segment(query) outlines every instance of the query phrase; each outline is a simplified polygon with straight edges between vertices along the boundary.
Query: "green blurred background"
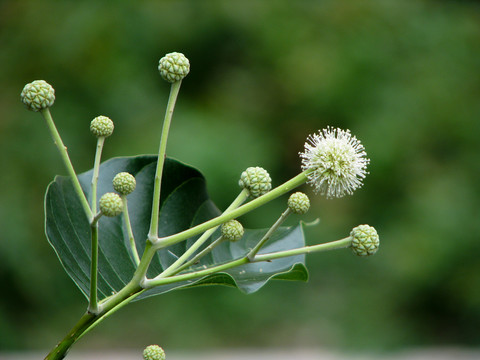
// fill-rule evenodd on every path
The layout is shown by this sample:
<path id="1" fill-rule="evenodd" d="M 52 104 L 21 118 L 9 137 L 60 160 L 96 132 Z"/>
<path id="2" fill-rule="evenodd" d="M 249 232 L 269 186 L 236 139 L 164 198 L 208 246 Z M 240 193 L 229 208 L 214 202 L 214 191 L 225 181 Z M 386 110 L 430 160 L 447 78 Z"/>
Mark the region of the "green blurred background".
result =
<path id="1" fill-rule="evenodd" d="M 219 207 L 226 207 L 238 192 L 237 182 L 240 172 L 250 165 L 266 167 L 277 185 L 299 172 L 299 158 L 306 136 L 328 125 L 351 129 L 366 147 L 371 163 L 364 187 L 353 196 L 334 200 L 312 197 L 313 207 L 304 220 L 322 219 L 320 225 L 307 231 L 309 244 L 343 238 L 355 225 L 367 223 L 376 227 L 381 237 L 381 250 L 371 259 L 359 259 L 346 250 L 308 256 L 309 284 L 273 282 L 255 294 L 247 296 L 234 289 L 213 287 L 178 291 L 127 306 L 84 338 L 76 348 L 142 347 L 156 342 L 168 349 L 190 350 L 241 347 L 317 347 L 370 351 L 441 345 L 480 346 L 480 250 L 479 191 L 480 75 L 480 3 L 473 1 L 191 1 L 0 1 L 0 294 L 0 350 L 47 350 L 63 337 L 85 309 L 85 299 L 63 270 L 43 233 L 43 194 L 54 175 L 66 173 L 40 115 L 25 111 L 18 97 L 25 83 L 45 78 L 56 90 L 56 102 L 52 112 L 78 173 L 92 167 L 95 141 L 87 129 L 92 118 L 100 114 L 110 116 L 117 126 L 104 151 L 104 158 L 156 152 L 169 87 L 157 74 L 158 59 L 170 51 L 182 51 L 191 61 L 191 72 L 182 85 L 169 141 L 168 154 L 199 168 L 207 178 L 210 194 Z M 286 206 L 278 201 L 243 219 L 247 227 L 268 227 Z"/>

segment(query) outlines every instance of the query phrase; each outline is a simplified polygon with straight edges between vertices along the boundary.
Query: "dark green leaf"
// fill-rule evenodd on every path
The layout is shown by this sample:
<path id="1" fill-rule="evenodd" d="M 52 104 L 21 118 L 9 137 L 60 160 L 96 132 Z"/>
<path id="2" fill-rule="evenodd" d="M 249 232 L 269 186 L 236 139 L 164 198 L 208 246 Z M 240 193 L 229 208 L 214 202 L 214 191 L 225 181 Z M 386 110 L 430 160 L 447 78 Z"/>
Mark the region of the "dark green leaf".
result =
<path id="1" fill-rule="evenodd" d="M 45 201 L 46 223 L 46 232 L 48 240 L 56 252 L 65 270 L 85 295 L 89 293 L 91 252 L 90 248 L 91 238 L 90 226 L 74 191 L 70 179 L 58 176 L 48 187 Z M 161 194 L 161 205 L 159 219 L 159 236 L 171 235 L 221 214 L 208 196 L 204 177 L 195 169 L 172 159 L 166 159 Z M 98 186 L 98 199 L 104 193 L 113 191 L 112 179 L 118 172 L 127 171 L 136 177 L 137 185 L 136 190 L 128 196 L 129 213 L 138 251 L 143 252 L 149 228 L 152 200 L 151 200 L 156 163 L 156 155 L 110 159 L 101 165 Z M 248 293 L 256 291 L 271 279 L 296 280 L 307 280 L 307 274 L 303 255 L 267 262 L 247 264 L 240 267 L 192 281 L 176 283 L 155 288 L 143 294 L 141 298 L 169 291 L 181 287 L 219 284 L 237 287 Z M 112 218 L 102 217 L 99 222 L 99 297 L 108 296 L 124 287 L 131 278 L 135 270 L 135 266 L 128 242 L 128 238 L 122 216 Z M 251 249 L 267 230 L 247 230 L 243 239 L 234 243 L 223 243 L 197 265 L 201 267 L 217 265 L 244 256 Z M 281 228 L 260 252 L 270 252 L 305 246 L 302 225 L 291 228 Z M 157 252 L 149 268 L 148 276 L 153 277 L 172 264 L 196 239 L 191 239 Z M 92 170 L 78 176 L 86 196 L 90 199 Z"/>

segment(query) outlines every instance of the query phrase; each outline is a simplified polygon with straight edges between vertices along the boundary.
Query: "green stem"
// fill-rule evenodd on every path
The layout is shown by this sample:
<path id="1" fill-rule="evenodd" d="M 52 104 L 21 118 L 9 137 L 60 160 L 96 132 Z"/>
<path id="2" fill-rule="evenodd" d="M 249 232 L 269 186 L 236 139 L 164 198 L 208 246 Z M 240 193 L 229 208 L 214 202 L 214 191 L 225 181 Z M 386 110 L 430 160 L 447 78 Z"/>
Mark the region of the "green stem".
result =
<path id="1" fill-rule="evenodd" d="M 98 311 L 97 285 L 98 283 L 98 223 L 96 220 L 91 226 L 91 256 L 90 279 L 90 291 L 88 311 L 89 313 L 96 314 Z"/>
<path id="2" fill-rule="evenodd" d="M 199 253 L 193 258 L 177 269 L 174 274 L 180 273 L 181 272 L 185 269 L 196 263 L 203 257 L 209 253 L 217 246 L 224 241 L 224 240 L 223 236 L 220 236 L 207 247 Z"/>
<path id="3" fill-rule="evenodd" d="M 90 279 L 90 291 L 88 312 L 96 314 L 98 311 L 98 290 L 97 292 L 98 284 L 98 220 L 96 216 L 91 221 L 91 256 Z M 105 137 L 99 137 L 97 140 L 96 152 L 94 162 L 93 173 L 91 183 L 91 196 L 90 207 L 93 215 L 97 212 L 97 187 L 99 174 L 99 170 Z"/>
<path id="4" fill-rule="evenodd" d="M 97 211 L 97 187 L 99 174 L 99 170 L 103 148 L 104 143 L 105 141 L 105 137 L 100 137 L 97 139 L 97 143 L 94 163 L 92 179 L 91 184 L 91 198 L 90 205 L 92 213 L 95 214 Z"/>
<path id="5" fill-rule="evenodd" d="M 156 253 L 156 251 L 148 240 L 145 244 L 145 248 L 141 258 L 138 266 L 132 278 L 131 282 L 132 282 L 139 285 L 143 280 L 146 275 L 147 271 L 152 259 Z"/>
<path id="6" fill-rule="evenodd" d="M 64 359 L 67 353 L 71 347 L 79 338 L 83 332 L 90 327 L 92 323 L 96 320 L 97 316 L 88 312 L 83 315 L 77 323 L 65 337 L 56 347 L 52 349 L 50 353 L 45 357 L 45 360 L 57 360 Z"/>
<path id="7" fill-rule="evenodd" d="M 154 287 L 182 281 L 192 280 L 220 272 L 252 262 L 269 261 L 284 257 L 343 248 L 351 246 L 351 236 L 344 239 L 328 243 L 265 254 L 257 255 L 252 261 L 247 256 L 219 265 L 206 269 L 159 279 L 146 280 L 142 280 L 155 251 L 148 241 L 146 248 L 139 265 L 131 281 L 121 290 L 116 294 L 105 300 L 101 304 L 100 310 L 98 314 L 92 314 L 87 312 L 67 335 L 47 356 L 44 360 L 56 360 L 63 359 L 70 348 L 76 341 L 106 318 L 127 304 L 145 291 Z"/>
<path id="8" fill-rule="evenodd" d="M 134 286 L 141 289 L 141 284 L 144 279 L 151 261 L 156 252 L 151 243 L 148 240 L 145 244 L 145 248 L 137 268 L 129 284 L 117 293 L 112 296 L 107 298 L 100 302 L 100 306 L 107 308 L 112 308 L 111 304 L 117 305 L 119 297 L 122 302 L 125 298 L 122 299 L 126 287 L 130 286 Z M 128 293 L 129 297 L 135 293 Z"/>
<path id="9" fill-rule="evenodd" d="M 99 220 L 103 215 L 103 213 L 99 211 L 93 218 L 91 222 L 91 226 L 97 223 Z"/>
<path id="10" fill-rule="evenodd" d="M 106 312 L 102 315 L 96 318 L 94 322 L 85 330 L 79 335 L 77 340 L 81 339 L 81 338 L 98 325 L 106 319 L 128 304 L 137 297 L 146 291 L 146 288 L 135 293 L 128 297 L 110 310 L 110 311 Z"/>
<path id="11" fill-rule="evenodd" d="M 123 210 L 124 219 L 129 239 L 130 246 L 135 263 L 138 267 L 140 260 L 136 246 L 135 239 L 133 233 L 129 216 L 127 198 L 126 196 L 122 196 L 124 209 Z"/>
<path id="12" fill-rule="evenodd" d="M 77 342 L 85 333 L 89 331 L 101 322 L 106 317 L 120 308 L 124 306 L 130 301 L 144 291 L 138 284 L 131 281 L 120 291 L 112 297 L 100 307 L 100 311 L 95 314 L 88 312 L 83 315 L 77 323 L 64 338 L 45 358 L 45 360 L 57 360 L 64 359 L 71 346 Z"/>
<path id="13" fill-rule="evenodd" d="M 242 258 L 234 260 L 230 262 L 202 270 L 192 272 L 168 277 L 167 278 L 151 279 L 146 279 L 142 284 L 145 289 L 149 289 L 154 287 L 168 284 L 183 281 L 191 280 L 208 275 L 219 272 L 248 263 L 249 261 L 247 257 L 242 257 Z"/>
<path id="14" fill-rule="evenodd" d="M 131 281 L 117 293 L 99 303 L 98 312 L 94 313 L 87 312 L 72 329 L 67 335 L 47 356 L 44 360 L 56 360 L 63 359 L 72 345 L 86 333 L 92 329 L 97 325 L 105 318 L 112 314 L 132 300 L 145 290 L 139 285 L 144 277 L 152 258 L 155 253 L 150 243 L 146 241 L 146 246 L 139 265 L 133 276 Z"/>
<path id="15" fill-rule="evenodd" d="M 178 273 L 177 269 L 183 264 L 206 242 L 219 226 L 214 226 L 216 227 L 211 228 L 204 232 L 200 238 L 181 255 L 175 262 L 159 275 L 156 277 L 159 278 L 167 277 L 174 273 Z M 227 209 L 224 212 L 224 214 L 229 212 L 234 209 L 238 208 L 248 197 L 248 191 L 244 188 L 240 193 Z"/>
<path id="16" fill-rule="evenodd" d="M 290 191 L 304 183 L 308 180 L 308 175 L 311 171 L 310 169 L 299 174 L 288 181 L 265 194 L 231 211 L 225 213 L 219 216 L 189 229 L 173 235 L 157 239 L 154 243 L 154 246 L 156 250 L 167 247 L 185 240 L 189 238 L 204 232 L 211 228 L 222 224 L 228 221 L 239 217 Z"/>
<path id="17" fill-rule="evenodd" d="M 166 149 L 169 130 L 175 105 L 181 85 L 181 80 L 176 82 L 172 83 L 163 125 L 162 133 L 160 141 L 154 186 L 152 208 L 150 227 L 148 237 L 151 241 L 157 239 L 158 235 L 158 221 L 160 201 L 161 185 L 163 170 L 166 154 Z"/>
<path id="18" fill-rule="evenodd" d="M 147 241 L 139 264 L 131 280 L 122 290 L 108 298 L 99 302 L 97 313 L 87 312 L 61 342 L 47 355 L 46 360 L 56 360 L 63 359 L 70 348 L 83 334 L 92 329 L 102 320 L 128 303 L 139 294 L 152 287 L 182 281 L 195 279 L 251 262 L 246 256 L 239 259 L 203 270 L 168 277 L 155 280 L 148 280 L 145 276 L 151 261 L 157 250 L 165 246 L 177 243 L 204 232 L 227 221 L 238 217 L 282 195 L 307 181 L 308 170 L 300 174 L 266 194 L 220 216 L 176 235 L 171 236 L 160 239 L 153 244 L 152 241 Z M 268 261 L 264 254 L 255 256 L 254 261 Z M 295 255 L 295 250 L 290 250 L 291 255 Z M 279 255 L 272 254 L 272 258 Z M 307 248 L 302 251 L 307 252 Z"/>
<path id="19" fill-rule="evenodd" d="M 64 144 L 53 121 L 49 108 L 41 110 L 41 113 L 45 119 L 48 127 L 54 140 L 56 146 L 60 153 L 62 159 L 67 170 L 68 174 L 72 180 L 75 192 L 76 192 L 79 199 L 86 215 L 90 222 L 93 215 L 87 200 L 83 191 L 68 154 L 67 149 Z"/>
<path id="20" fill-rule="evenodd" d="M 257 244 L 248 254 L 247 256 L 251 261 L 253 260 L 255 256 L 264 244 L 269 240 L 272 235 L 278 228 L 287 218 L 290 214 L 291 212 L 290 208 L 287 208 L 281 215 L 279 218 L 272 226 L 267 232 L 264 236 Z"/>
<path id="21" fill-rule="evenodd" d="M 258 255 L 257 254 L 253 260 L 251 260 L 246 256 L 226 263 L 202 270 L 195 271 L 188 273 L 171 276 L 167 278 L 153 279 L 148 279 L 144 281 L 142 285 L 146 290 L 154 287 L 182 281 L 186 281 L 209 275 L 223 271 L 252 262 L 270 261 L 281 258 L 315 252 L 320 252 L 349 247 L 352 241 L 351 236 L 343 239 L 327 243 L 321 244 L 283 251 Z"/>
<path id="22" fill-rule="evenodd" d="M 345 248 L 350 246 L 352 241 L 352 237 L 348 237 L 343 239 L 326 243 L 309 246 L 307 246 L 300 248 L 270 253 L 256 255 L 252 262 L 270 261 L 281 258 L 298 255 L 311 253 L 316 252 L 321 252 L 339 249 Z"/>

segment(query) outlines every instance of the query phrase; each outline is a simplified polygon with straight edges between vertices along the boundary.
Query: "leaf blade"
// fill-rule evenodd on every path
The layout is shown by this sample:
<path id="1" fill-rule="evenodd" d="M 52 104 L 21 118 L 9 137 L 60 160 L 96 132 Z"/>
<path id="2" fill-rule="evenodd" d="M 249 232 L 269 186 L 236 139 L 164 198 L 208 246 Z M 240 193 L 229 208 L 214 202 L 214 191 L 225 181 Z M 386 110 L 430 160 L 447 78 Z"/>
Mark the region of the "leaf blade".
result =
<path id="1" fill-rule="evenodd" d="M 90 226 L 73 189 L 72 182 L 66 177 L 57 176 L 47 189 L 45 200 L 45 229 L 47 238 L 65 270 L 86 297 L 88 297 L 90 280 Z M 208 195 L 205 179 L 199 171 L 178 161 L 167 158 L 165 163 L 159 215 L 159 236 L 165 236 L 180 232 L 194 225 L 218 216 L 220 212 Z M 143 252 L 148 232 L 152 202 L 151 198 L 156 166 L 156 156 L 142 155 L 143 156 L 115 158 L 101 164 L 98 182 L 98 199 L 104 193 L 113 191 L 112 179 L 118 172 L 127 171 L 136 177 L 137 188 L 128 198 L 129 213 L 138 251 Z M 274 260 L 270 263 L 250 263 L 234 269 L 193 280 L 161 286 L 145 292 L 138 299 L 160 294 L 179 288 L 219 284 L 236 287 L 247 294 L 256 291 L 273 279 L 296 280 L 306 280 L 308 275 L 303 254 L 291 258 Z M 99 264 L 98 287 L 100 296 L 106 297 L 124 287 L 132 277 L 135 270 L 135 264 L 129 246 L 128 237 L 122 217 L 110 218 L 102 217 L 99 222 Z M 200 266 L 211 267 L 244 256 L 265 233 L 266 229 L 261 230 L 246 230 L 244 239 L 236 243 L 224 243 L 201 261 Z M 304 237 L 302 225 L 280 229 L 265 246 L 261 252 L 277 251 L 304 246 Z M 192 239 L 158 251 L 151 264 L 148 273 L 148 277 L 154 277 L 175 261 L 196 239 Z M 92 174 L 92 170 L 79 174 L 79 181 L 87 197 L 91 196 L 90 186 Z"/>

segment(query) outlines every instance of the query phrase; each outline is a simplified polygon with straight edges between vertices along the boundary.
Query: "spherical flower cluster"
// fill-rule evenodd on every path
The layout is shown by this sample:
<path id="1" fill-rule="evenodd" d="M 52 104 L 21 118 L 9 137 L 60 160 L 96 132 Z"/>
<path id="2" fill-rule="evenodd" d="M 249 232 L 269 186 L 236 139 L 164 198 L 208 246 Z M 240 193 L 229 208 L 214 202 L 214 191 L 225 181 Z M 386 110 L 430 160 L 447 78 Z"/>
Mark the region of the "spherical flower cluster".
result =
<path id="1" fill-rule="evenodd" d="M 159 64 L 158 68 L 161 75 L 163 79 L 171 83 L 181 80 L 187 76 L 190 70 L 190 64 L 188 59 L 181 53 L 175 52 L 167 54 L 159 60 Z"/>
<path id="2" fill-rule="evenodd" d="M 108 217 L 114 217 L 122 213 L 123 209 L 123 200 L 118 194 L 111 192 L 112 193 L 107 193 L 102 196 L 99 201 L 99 207 L 102 214 Z"/>
<path id="3" fill-rule="evenodd" d="M 362 181 L 365 177 L 367 173 L 366 168 L 370 161 L 366 156 L 365 148 L 357 138 L 351 135 L 350 131 L 337 128 L 328 128 L 308 137 L 308 141 L 305 145 L 305 151 L 299 155 L 302 159 L 302 171 L 308 171 L 309 183 L 315 188 L 315 192 L 319 192 L 329 198 L 338 197 L 342 197 L 346 194 L 352 195 L 353 191 L 362 186 Z"/>
<path id="4" fill-rule="evenodd" d="M 230 220 L 222 225 L 221 228 L 221 233 L 223 238 L 228 241 L 237 241 L 241 239 L 243 237 L 244 233 L 244 229 L 241 223 L 236 220 Z"/>
<path id="5" fill-rule="evenodd" d="M 21 100 L 29 110 L 37 112 L 50 107 L 53 105 L 55 98 L 55 92 L 52 86 L 43 80 L 36 80 L 32 82 L 25 85 L 21 93 Z"/>
<path id="6" fill-rule="evenodd" d="M 113 132 L 114 128 L 114 124 L 112 120 L 109 118 L 105 116 L 98 116 L 91 121 L 90 125 L 90 129 L 91 133 L 97 137 L 106 137 L 110 136 Z"/>
<path id="7" fill-rule="evenodd" d="M 308 211 L 310 207 L 310 203 L 309 199 L 307 195 L 301 192 L 295 192 L 289 197 L 288 202 L 288 208 L 295 214 L 303 215 L 304 214 Z"/>
<path id="8" fill-rule="evenodd" d="M 156 345 L 150 345 L 145 348 L 143 352 L 143 356 L 144 360 L 165 360 L 166 356 L 164 351 L 160 346 Z"/>
<path id="9" fill-rule="evenodd" d="M 256 198 L 270 191 L 272 187 L 271 182 L 272 181 L 267 171 L 260 167 L 249 167 L 242 173 L 239 182 L 240 187 L 247 189 L 251 197 Z"/>
<path id="10" fill-rule="evenodd" d="M 114 190 L 118 192 L 119 194 L 123 195 L 127 195 L 131 193 L 135 190 L 136 185 L 136 181 L 134 176 L 127 172 L 121 172 L 116 175 L 112 181 Z"/>
<path id="11" fill-rule="evenodd" d="M 367 256 L 372 255 L 376 253 L 379 247 L 379 237 L 375 228 L 368 225 L 360 225 L 352 229 L 350 236 L 352 240 L 351 248 L 355 255 L 362 256 Z"/>

